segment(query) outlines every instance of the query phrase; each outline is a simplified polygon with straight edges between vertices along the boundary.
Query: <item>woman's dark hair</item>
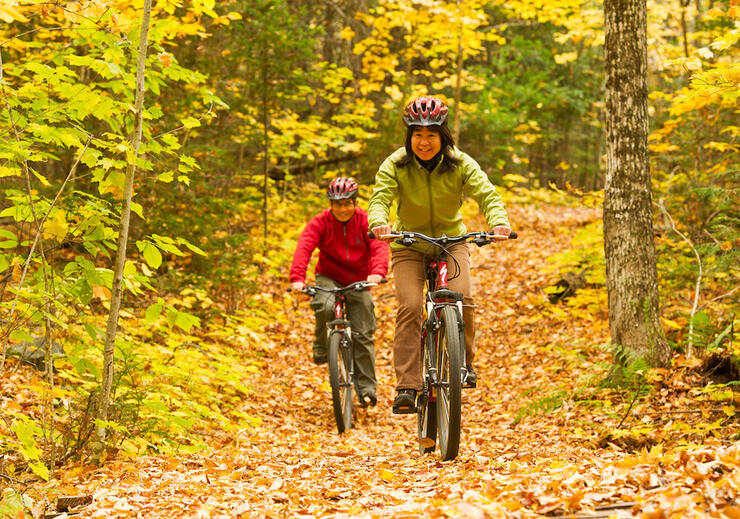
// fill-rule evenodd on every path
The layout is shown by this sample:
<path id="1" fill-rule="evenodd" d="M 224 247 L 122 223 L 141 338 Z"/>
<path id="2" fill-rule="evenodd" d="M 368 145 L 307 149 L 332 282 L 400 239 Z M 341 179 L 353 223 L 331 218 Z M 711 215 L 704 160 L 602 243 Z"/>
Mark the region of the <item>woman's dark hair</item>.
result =
<path id="1" fill-rule="evenodd" d="M 454 140 L 446 122 L 441 125 L 436 125 L 422 126 L 428 129 L 440 135 L 441 145 L 441 152 L 443 156 L 442 165 L 439 172 L 441 173 L 454 168 L 460 163 L 460 159 L 454 156 L 453 149 L 455 145 Z M 395 162 L 397 166 L 402 167 L 408 165 L 411 161 L 414 155 L 411 144 L 413 132 L 423 127 L 417 125 L 408 126 L 405 141 L 405 146 L 406 154 Z"/>

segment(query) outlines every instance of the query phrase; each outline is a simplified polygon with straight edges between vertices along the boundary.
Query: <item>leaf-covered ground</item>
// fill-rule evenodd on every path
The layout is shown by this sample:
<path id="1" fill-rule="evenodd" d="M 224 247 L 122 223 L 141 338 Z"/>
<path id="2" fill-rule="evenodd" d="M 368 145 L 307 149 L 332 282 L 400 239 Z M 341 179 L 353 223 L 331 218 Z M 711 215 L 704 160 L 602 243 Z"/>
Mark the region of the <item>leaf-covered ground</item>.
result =
<path id="1" fill-rule="evenodd" d="M 261 418 L 261 425 L 231 434 L 211 431 L 212 452 L 177 456 L 113 457 L 101 467 L 72 465 L 58 472 L 58 479 L 46 486 L 62 494 L 93 494 L 94 502 L 83 510 L 84 517 L 513 517 L 740 517 L 740 445 L 729 440 L 738 432 L 733 393 L 720 398 L 693 388 L 707 387 L 693 364 L 678 357 L 673 371 L 653 373 L 638 393 L 597 388 L 608 364 L 606 310 L 592 304 L 588 313 L 576 305 L 551 307 L 543 290 L 558 278 L 547 258 L 568 248 L 575 231 L 600 218 L 596 211 L 587 208 L 515 207 L 510 212 L 522 239 L 473 251 L 477 298 L 479 388 L 464 392 L 464 422 L 459 458 L 442 464 L 437 454 L 418 454 L 415 416 L 390 414 L 394 381 L 391 364 L 391 345 L 395 304 L 390 285 L 376 289 L 377 337 L 378 407 L 358 412 L 356 428 L 340 436 L 334 426 L 326 368 L 309 362 L 312 318 L 306 299 L 286 299 L 285 311 L 268 330 L 269 341 L 262 345 L 263 369 L 245 373 L 245 382 L 255 389 L 242 403 L 242 411 Z M 284 284 L 277 281 L 267 290 L 273 299 L 283 299 Z"/>

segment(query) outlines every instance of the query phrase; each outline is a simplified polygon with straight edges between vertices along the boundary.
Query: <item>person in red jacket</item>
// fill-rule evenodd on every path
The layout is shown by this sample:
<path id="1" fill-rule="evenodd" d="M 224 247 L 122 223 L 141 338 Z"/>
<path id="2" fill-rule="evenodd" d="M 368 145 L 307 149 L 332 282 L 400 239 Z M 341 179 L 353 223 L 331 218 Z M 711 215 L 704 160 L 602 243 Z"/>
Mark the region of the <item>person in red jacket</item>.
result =
<path id="1" fill-rule="evenodd" d="M 352 178 L 339 177 L 332 180 L 327 190 L 330 207 L 312 219 L 306 226 L 300 235 L 291 266 L 290 279 L 293 290 L 301 290 L 305 287 L 306 271 L 313 252 L 318 247 L 319 253 L 316 269 L 316 285 L 329 288 L 343 286 L 362 280 L 378 284 L 387 273 L 389 252 L 388 243 L 368 238 L 368 214 L 357 206 L 358 185 Z M 372 297 L 370 291 L 346 292 L 347 310 L 352 330 L 360 403 L 366 405 L 375 405 L 377 401 L 376 392 L 375 357 L 373 336 L 376 326 Z M 310 304 L 316 315 L 315 336 L 313 346 L 313 361 L 317 364 L 327 363 L 327 322 L 333 318 L 334 299 L 332 294 L 319 291 Z"/>

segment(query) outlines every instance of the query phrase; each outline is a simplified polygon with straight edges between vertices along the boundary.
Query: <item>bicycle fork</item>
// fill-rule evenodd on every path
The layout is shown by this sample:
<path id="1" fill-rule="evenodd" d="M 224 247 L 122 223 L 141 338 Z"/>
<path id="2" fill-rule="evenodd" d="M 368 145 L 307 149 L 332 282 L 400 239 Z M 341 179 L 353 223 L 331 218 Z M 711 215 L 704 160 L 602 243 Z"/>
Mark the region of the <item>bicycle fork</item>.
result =
<path id="1" fill-rule="evenodd" d="M 344 387 L 352 385 L 355 381 L 354 372 L 354 359 L 351 344 L 352 339 L 351 334 L 351 328 L 349 322 L 345 319 L 344 310 L 344 297 L 342 294 L 334 303 L 334 319 L 327 324 L 329 331 L 329 338 L 332 334 L 341 333 L 346 339 L 340 341 L 339 345 L 342 350 L 342 359 L 346 359 L 344 367 L 347 371 L 347 380 L 339 385 Z"/>
<path id="2" fill-rule="evenodd" d="M 462 359 L 460 376 L 463 383 L 467 374 L 467 365 L 464 330 L 463 309 L 463 303 L 462 298 L 458 299 L 456 298 L 454 302 L 457 309 L 457 320 L 461 349 L 461 357 Z M 448 277 L 448 266 L 447 261 L 442 259 L 438 264 L 438 273 L 436 281 L 436 288 L 440 289 L 449 290 Z M 431 301 L 427 301 L 427 307 L 428 315 L 433 315 L 428 312 L 441 308 Z M 438 317 L 438 314 L 434 314 L 437 318 L 435 324 L 435 332 L 440 325 Z M 435 267 L 436 266 L 433 262 L 430 266 Z"/>

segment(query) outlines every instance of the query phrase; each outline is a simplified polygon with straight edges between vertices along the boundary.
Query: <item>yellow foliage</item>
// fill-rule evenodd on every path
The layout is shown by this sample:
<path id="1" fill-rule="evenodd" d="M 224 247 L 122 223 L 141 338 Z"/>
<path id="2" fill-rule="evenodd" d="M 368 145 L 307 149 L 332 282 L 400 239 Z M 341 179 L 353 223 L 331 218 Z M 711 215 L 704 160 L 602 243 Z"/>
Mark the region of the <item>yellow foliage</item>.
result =
<path id="1" fill-rule="evenodd" d="M 60 209 L 58 209 L 44 222 L 42 235 L 46 239 L 54 239 L 57 241 L 61 241 L 66 235 L 68 231 L 68 225 L 66 221 L 66 215 L 64 211 Z"/>
<path id="2" fill-rule="evenodd" d="M 350 27 L 346 27 L 340 31 L 339 35 L 341 38 L 349 41 L 350 40 L 354 37 L 355 33 Z"/>
<path id="3" fill-rule="evenodd" d="M 715 18 L 724 17 L 725 14 L 721 8 L 717 7 L 713 7 L 705 12 L 704 15 L 707 18 Z"/>
<path id="4" fill-rule="evenodd" d="M 17 9 L 18 3 L 16 0 L 0 0 L 0 20 L 1 20 L 7 23 L 11 23 L 15 21 L 24 22 L 24 23 L 30 21 Z"/>
<path id="5" fill-rule="evenodd" d="M 554 59 L 557 64 L 566 64 L 570 62 L 575 61 L 578 57 L 578 52 L 570 52 L 568 53 L 558 54 L 554 55 Z"/>

